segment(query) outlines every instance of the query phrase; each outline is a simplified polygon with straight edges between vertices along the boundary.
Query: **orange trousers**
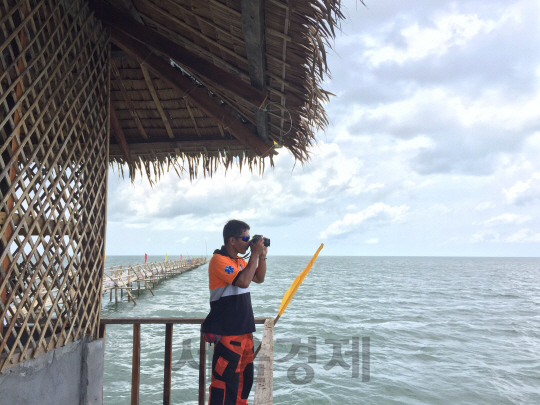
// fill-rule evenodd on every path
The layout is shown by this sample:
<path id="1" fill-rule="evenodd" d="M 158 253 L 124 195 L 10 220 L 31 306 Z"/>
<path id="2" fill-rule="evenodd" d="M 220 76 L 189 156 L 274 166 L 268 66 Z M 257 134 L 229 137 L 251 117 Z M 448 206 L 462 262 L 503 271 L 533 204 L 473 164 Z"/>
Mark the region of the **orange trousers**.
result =
<path id="1" fill-rule="evenodd" d="M 212 374 L 209 397 L 209 405 L 248 405 L 247 400 L 253 384 L 253 376 L 254 372 L 253 363 L 253 338 L 251 333 L 247 334 L 234 336 L 223 336 L 219 342 L 215 345 L 212 363 Z"/>

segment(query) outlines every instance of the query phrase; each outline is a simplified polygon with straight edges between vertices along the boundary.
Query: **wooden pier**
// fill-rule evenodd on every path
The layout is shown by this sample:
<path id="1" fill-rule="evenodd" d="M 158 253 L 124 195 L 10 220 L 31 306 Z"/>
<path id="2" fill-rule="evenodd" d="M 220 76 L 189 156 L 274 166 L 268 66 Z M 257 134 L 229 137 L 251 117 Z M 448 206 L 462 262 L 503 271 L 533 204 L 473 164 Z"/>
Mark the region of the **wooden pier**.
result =
<path id="1" fill-rule="evenodd" d="M 206 258 L 203 257 L 186 260 L 178 260 L 159 262 L 153 262 L 141 264 L 112 266 L 104 270 L 103 285 L 103 294 L 109 293 L 110 301 L 113 301 L 113 290 L 115 303 L 119 300 L 118 293 L 120 290 L 120 301 L 126 291 L 127 299 L 137 305 L 133 295 L 135 290 L 140 296 L 141 289 L 148 289 L 153 296 L 153 290 L 161 279 L 166 279 L 178 275 L 196 268 L 206 263 Z"/>

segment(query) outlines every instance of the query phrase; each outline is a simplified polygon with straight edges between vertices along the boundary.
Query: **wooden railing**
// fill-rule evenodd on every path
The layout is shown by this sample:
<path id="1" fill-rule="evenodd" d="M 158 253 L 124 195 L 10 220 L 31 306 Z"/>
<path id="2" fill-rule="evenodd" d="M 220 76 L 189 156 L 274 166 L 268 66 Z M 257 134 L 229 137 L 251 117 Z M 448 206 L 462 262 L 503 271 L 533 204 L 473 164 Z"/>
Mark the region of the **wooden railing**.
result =
<path id="1" fill-rule="evenodd" d="M 173 317 L 168 318 L 160 317 L 137 318 L 133 317 L 116 317 L 114 318 L 101 318 L 100 327 L 100 338 L 106 338 L 106 325 L 119 324 L 133 324 L 133 345 L 131 391 L 131 405 L 139 405 L 141 339 L 140 338 L 142 324 L 166 324 L 165 338 L 164 378 L 163 405 L 170 405 L 171 389 L 172 355 L 173 324 L 202 324 L 204 318 Z M 255 324 L 264 324 L 264 329 L 260 359 L 266 363 L 261 367 L 257 378 L 254 404 L 272 404 L 273 346 L 273 318 L 255 318 Z M 206 344 L 201 334 L 200 339 L 199 372 L 198 405 L 204 405 L 206 400 Z"/>

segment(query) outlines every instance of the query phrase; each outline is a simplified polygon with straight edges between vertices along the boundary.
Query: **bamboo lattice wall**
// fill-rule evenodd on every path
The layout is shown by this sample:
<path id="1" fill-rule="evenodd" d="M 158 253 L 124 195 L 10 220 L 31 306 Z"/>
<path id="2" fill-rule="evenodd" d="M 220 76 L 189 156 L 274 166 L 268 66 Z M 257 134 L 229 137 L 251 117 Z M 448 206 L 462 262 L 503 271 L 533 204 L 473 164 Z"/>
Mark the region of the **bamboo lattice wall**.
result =
<path id="1" fill-rule="evenodd" d="M 109 133 L 109 39 L 104 29 L 89 10 L 84 0 L 0 0 L 0 262 L 0 369 L 6 368 L 85 336 L 97 337 L 99 324 L 105 237 L 107 176 Z"/>

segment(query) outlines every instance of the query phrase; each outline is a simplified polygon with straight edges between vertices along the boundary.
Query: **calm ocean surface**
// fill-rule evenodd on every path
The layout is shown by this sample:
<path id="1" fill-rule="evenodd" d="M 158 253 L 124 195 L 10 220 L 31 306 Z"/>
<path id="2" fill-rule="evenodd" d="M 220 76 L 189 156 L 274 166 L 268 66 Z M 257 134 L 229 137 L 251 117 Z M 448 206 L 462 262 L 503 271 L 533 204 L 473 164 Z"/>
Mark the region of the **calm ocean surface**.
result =
<path id="1" fill-rule="evenodd" d="M 275 328 L 274 404 L 540 404 L 540 258 L 325 257 L 321 255 Z M 205 317 L 208 311 L 207 264 L 199 268 L 160 283 L 153 296 L 145 291 L 137 300 L 138 306 L 124 301 L 115 306 L 106 294 L 103 298 L 102 316 L 174 316 Z M 104 400 L 106 405 L 129 404 L 131 367 L 132 326 L 109 325 L 106 334 Z M 250 286 L 255 316 L 276 316 L 284 292 L 309 261 L 310 257 L 269 257 L 265 284 Z M 164 326 L 142 325 L 141 384 L 141 405 L 162 404 Z M 198 326 L 175 325 L 173 341 L 173 375 L 172 404 L 197 404 L 198 371 L 186 361 L 182 367 L 182 342 L 192 339 L 191 351 L 194 360 L 198 361 Z M 308 344 L 309 337 L 317 357 L 308 360 L 306 346 L 290 360 L 292 344 L 279 339 L 299 339 L 302 344 Z M 106 265 L 138 263 L 141 257 L 107 256 Z M 367 348 L 362 352 L 362 338 L 369 338 L 369 382 L 362 381 L 367 375 Z M 360 348 L 355 355 L 352 343 L 359 338 Z M 260 339 L 263 327 L 259 325 L 255 335 Z M 341 350 L 336 343 L 335 339 L 342 339 Z M 359 363 L 353 366 L 353 357 L 359 357 Z M 148 260 L 164 260 L 156 255 Z M 359 377 L 352 375 L 359 369 Z"/>

